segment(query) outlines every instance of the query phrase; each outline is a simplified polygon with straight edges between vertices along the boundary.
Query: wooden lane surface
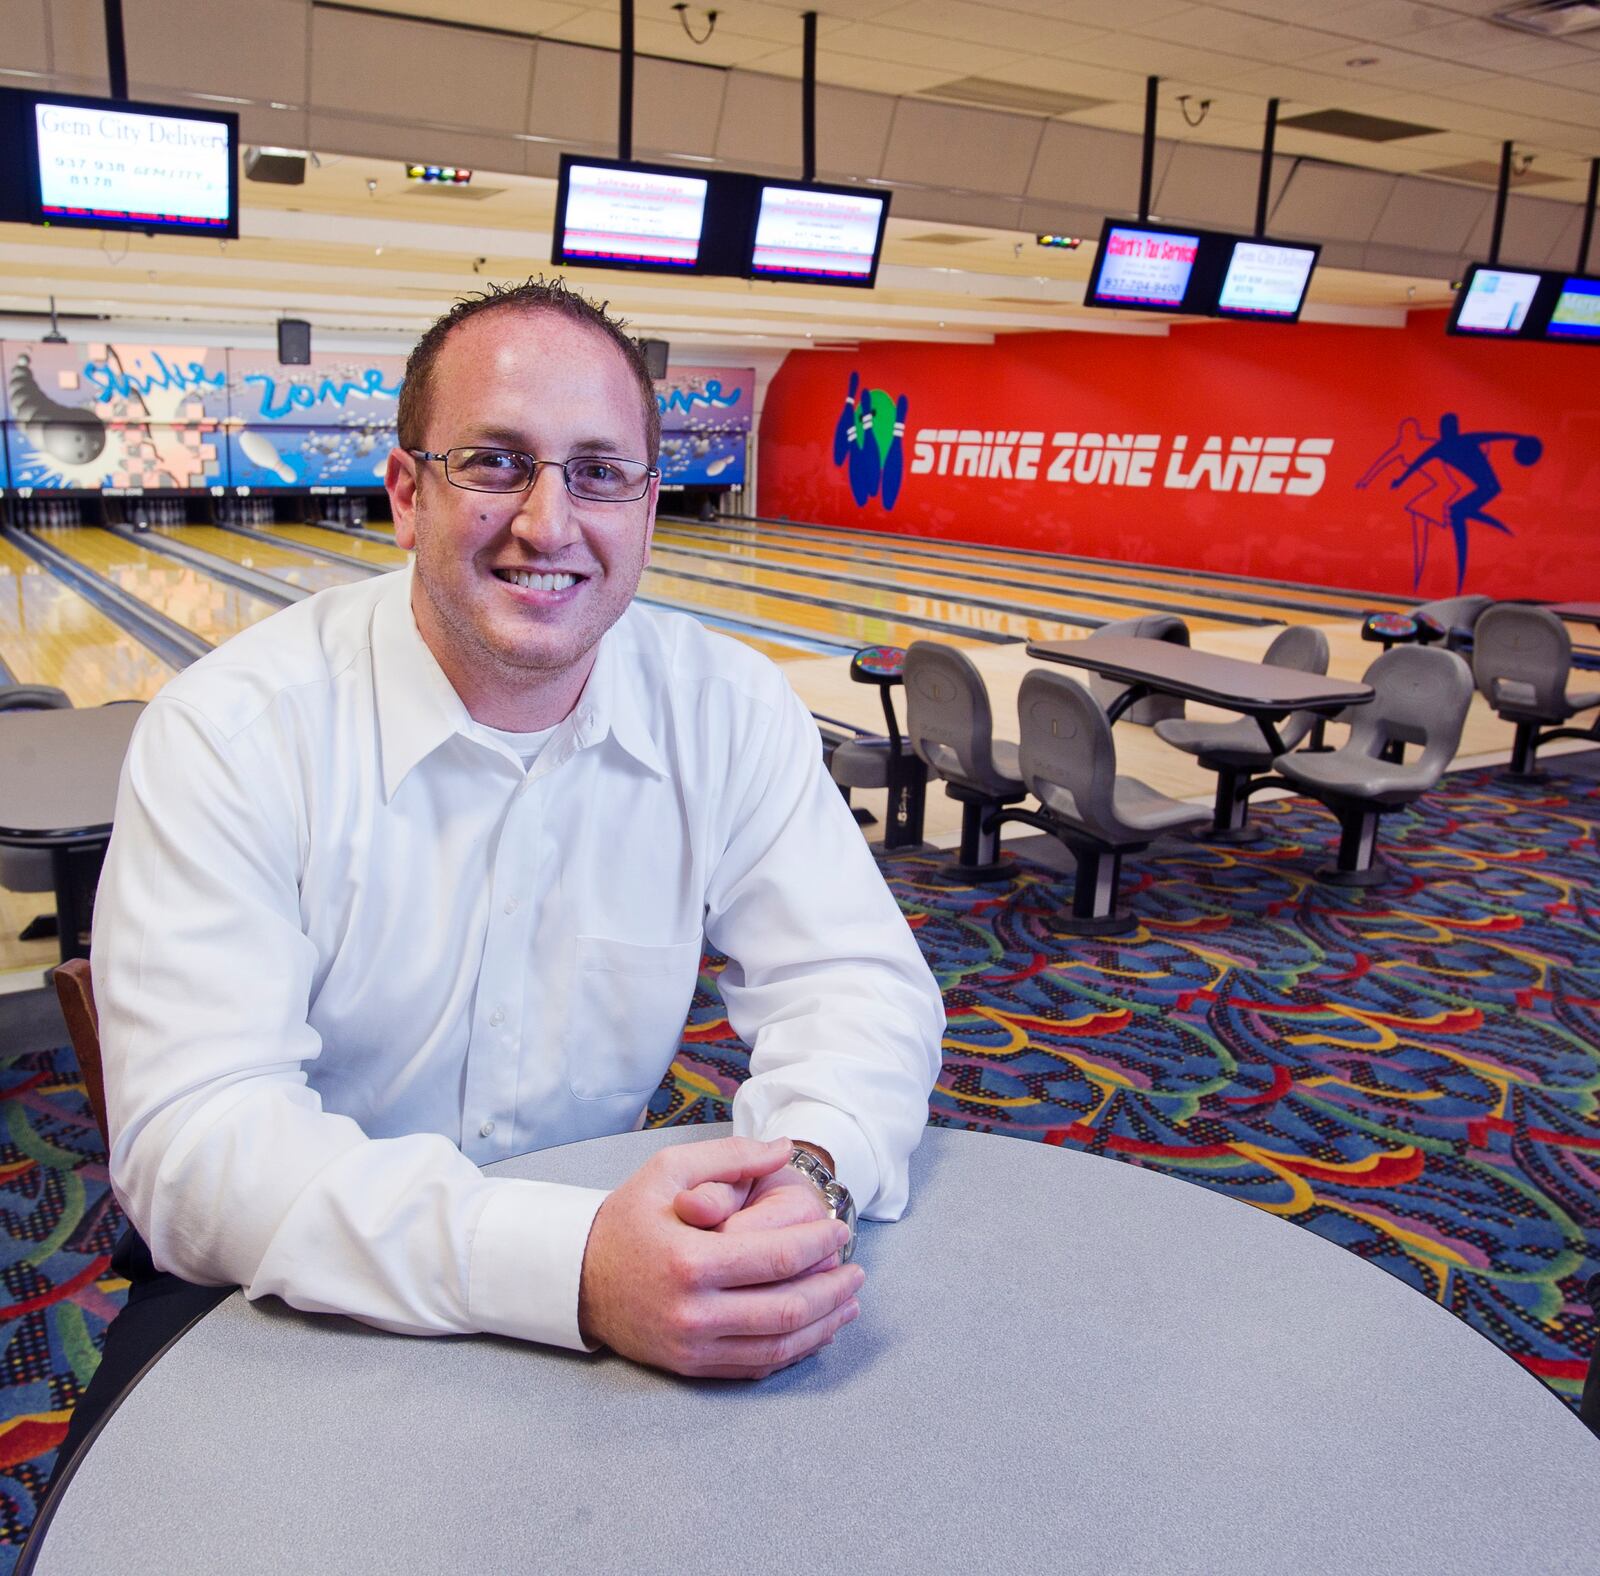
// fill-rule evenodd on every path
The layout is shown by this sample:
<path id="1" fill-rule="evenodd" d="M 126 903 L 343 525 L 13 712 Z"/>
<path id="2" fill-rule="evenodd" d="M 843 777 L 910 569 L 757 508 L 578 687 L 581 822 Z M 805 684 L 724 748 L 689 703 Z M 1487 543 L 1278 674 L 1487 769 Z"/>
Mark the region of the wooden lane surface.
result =
<path id="1" fill-rule="evenodd" d="M 0 538 L 0 656 L 19 682 L 51 685 L 65 690 L 76 706 L 95 706 L 118 698 L 150 699 L 176 670 L 100 612 L 93 604 L 7 540 Z"/>
<path id="2" fill-rule="evenodd" d="M 288 585 L 312 592 L 366 578 L 361 570 L 285 546 L 272 545 L 218 527 L 186 525 L 174 527 L 157 527 L 153 533 L 205 552 L 229 562 L 284 581 Z"/>
<path id="3" fill-rule="evenodd" d="M 1024 573 L 1042 575 L 1045 583 L 1080 585 L 1087 592 L 1096 583 L 1108 590 L 1167 590 L 1187 596 L 1212 595 L 1224 602 L 1239 594 L 1252 600 L 1237 604 L 1238 612 L 1271 613 L 1258 599 L 1282 600 L 1286 618 L 1292 603 L 1324 603 L 1327 617 L 1376 609 L 1406 610 L 1415 605 L 1417 598 L 1294 584 L 1167 567 L 1130 564 L 889 533 L 771 522 L 730 521 L 708 524 L 670 519 L 657 526 L 683 531 L 699 531 L 754 542 L 776 542 L 845 555 L 854 563 L 864 554 L 876 554 L 896 562 L 909 561 L 965 567 L 1010 579 Z"/>
<path id="4" fill-rule="evenodd" d="M 201 570 L 98 527 L 41 528 L 35 534 L 121 589 L 214 645 L 278 610 L 274 603 L 211 577 Z"/>
<path id="5" fill-rule="evenodd" d="M 259 527 L 263 533 L 280 539 L 286 543 L 319 548 L 370 564 L 375 568 L 386 570 L 403 567 L 411 556 L 396 546 L 374 542 L 354 534 L 313 525 L 279 524 Z"/>
<path id="6" fill-rule="evenodd" d="M 962 567 L 922 568 L 912 562 L 880 564 L 854 555 L 784 551 L 779 556 L 768 543 L 728 548 L 683 536 L 658 526 L 652 557 L 657 564 L 680 563 L 709 572 L 746 577 L 755 569 L 766 575 L 783 572 L 804 578 L 809 570 L 815 575 L 816 592 L 834 598 L 862 597 L 878 603 L 883 596 L 906 596 L 908 591 L 924 591 L 928 597 L 908 599 L 905 610 L 924 612 L 927 605 L 970 607 L 976 617 L 995 611 L 987 604 L 1008 603 L 1012 620 L 1029 620 L 1044 628 L 1053 613 L 1061 618 L 1114 619 L 1173 609 L 1195 630 L 1234 626 L 1238 619 L 1206 616 L 1210 611 L 1233 612 L 1238 605 L 1221 607 L 1213 597 L 1140 595 L 1132 589 L 1118 602 L 1091 585 L 1076 593 L 1065 589 L 1055 580 L 993 582 Z M 1272 612 L 1258 608 L 1238 613 L 1253 624 L 1271 620 Z M 1081 634 L 1088 625 L 1070 625 Z"/>

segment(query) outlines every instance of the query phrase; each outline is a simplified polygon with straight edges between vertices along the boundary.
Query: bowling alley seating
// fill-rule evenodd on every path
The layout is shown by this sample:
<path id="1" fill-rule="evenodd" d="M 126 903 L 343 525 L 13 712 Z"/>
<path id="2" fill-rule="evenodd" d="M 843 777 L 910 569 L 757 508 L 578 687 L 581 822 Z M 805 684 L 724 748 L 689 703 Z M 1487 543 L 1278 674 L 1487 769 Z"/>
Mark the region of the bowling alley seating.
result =
<path id="1" fill-rule="evenodd" d="M 1385 652 L 1398 644 L 1442 644 L 1446 650 L 1460 651 L 1470 649 L 1477 620 L 1493 603 L 1493 598 L 1481 595 L 1465 595 L 1422 604 L 1408 613 L 1386 612 L 1369 613 L 1364 618 L 1361 633 L 1363 640 L 1382 644 Z"/>
<path id="2" fill-rule="evenodd" d="M 1252 717 L 1223 723 L 1172 719 L 1156 722 L 1155 736 L 1196 758 L 1202 767 L 1219 775 L 1211 835 L 1213 840 L 1240 842 L 1252 838 L 1246 826 L 1249 778 L 1270 773 L 1274 756 L 1259 725 Z M 1325 676 L 1330 654 L 1325 634 L 1312 625 L 1286 627 L 1273 641 L 1262 659 L 1266 664 Z M 1276 730 L 1286 749 L 1294 749 L 1311 731 L 1317 719 L 1311 712 L 1296 712 L 1284 720 Z"/>
<path id="3" fill-rule="evenodd" d="M 1562 738 L 1597 738 L 1593 730 L 1561 726 L 1578 713 L 1600 706 L 1600 691 L 1568 691 L 1573 652 L 1567 627 L 1556 615 L 1541 607 L 1507 603 L 1492 607 L 1477 621 L 1472 666 L 1477 687 L 1499 717 L 1515 724 L 1510 776 L 1526 778 L 1538 776 L 1537 752 L 1540 745 Z"/>
<path id="4" fill-rule="evenodd" d="M 1276 776 L 1261 781 L 1283 783 L 1322 802 L 1340 820 L 1341 836 L 1336 866 L 1318 871 L 1318 878 L 1337 885 L 1368 887 L 1384 884 L 1389 873 L 1375 862 L 1378 823 L 1383 813 L 1411 802 L 1435 786 L 1456 753 L 1472 694 L 1472 675 L 1462 657 L 1439 647 L 1405 645 L 1379 655 L 1362 676 L 1375 695 L 1367 704 L 1346 708 L 1351 733 L 1344 746 L 1326 753 L 1285 753 L 1273 762 Z M 1421 745 L 1421 754 L 1410 763 L 1385 758 L 1386 749 L 1394 743 Z"/>
<path id="5" fill-rule="evenodd" d="M 53 864 L 48 849 L 0 847 L 0 887 L 19 893 L 29 894 L 54 891 Z M 24 684 L 0 685 L 0 711 L 62 709 L 71 707 L 72 702 L 63 690 L 51 686 Z M 19 939 L 26 941 L 48 938 L 56 934 L 55 916 L 46 914 L 34 917 L 20 934 Z"/>
<path id="6" fill-rule="evenodd" d="M 1018 700 L 1020 726 L 1019 767 L 1024 785 L 1039 800 L 1040 810 L 1005 808 L 994 817 L 995 822 L 1018 820 L 1058 838 L 1073 855 L 1077 865 L 1071 914 L 1056 921 L 1065 932 L 1078 935 L 1116 935 L 1133 931 L 1137 922 L 1129 913 L 1119 913 L 1117 902 L 1122 857 L 1145 848 L 1160 835 L 1197 826 L 1209 819 L 1208 809 L 1172 799 L 1135 778 L 1117 774 L 1113 731 L 1099 702 L 1081 684 L 1062 673 L 1034 669 L 1023 678 Z"/>
<path id="7" fill-rule="evenodd" d="M 888 646 L 871 646 L 858 649 L 851 658 L 850 676 L 853 681 L 878 687 L 887 731 L 883 737 L 860 737 L 837 744 L 831 753 L 830 774 L 842 789 L 887 788 L 889 801 L 883 843 L 885 849 L 914 846 L 922 842 L 927 768 L 900 730 L 890 691 L 903 682 L 904 648 Z"/>
<path id="8" fill-rule="evenodd" d="M 1005 805 L 1025 799 L 1027 791 L 1021 779 L 1017 745 L 994 739 L 992 713 L 986 688 L 977 666 L 956 647 L 921 639 L 907 647 L 903 669 L 907 706 L 907 734 L 912 748 L 933 773 L 945 782 L 947 795 L 963 805 L 959 861 L 941 872 L 946 879 L 972 883 L 1007 879 L 1012 872 L 999 862 L 999 831 L 986 825 L 988 818 Z"/>
<path id="9" fill-rule="evenodd" d="M 58 965 L 53 976 L 57 995 L 78 1063 L 90 1109 L 103 1142 L 109 1147 L 108 1125 L 96 1004 L 94 1000 L 89 960 L 76 958 Z"/>
<path id="10" fill-rule="evenodd" d="M 1161 640 L 1187 647 L 1191 644 L 1189 628 L 1181 618 L 1170 614 L 1147 614 L 1109 622 L 1092 631 L 1087 640 L 1108 636 L 1132 637 Z M 1154 695 L 1139 701 L 1122 715 L 1118 721 L 1153 727 L 1158 721 L 1183 718 L 1186 702 L 1180 697 Z M 1089 690 L 1106 710 L 1120 697 L 1128 687 L 1098 675 L 1090 675 Z"/>

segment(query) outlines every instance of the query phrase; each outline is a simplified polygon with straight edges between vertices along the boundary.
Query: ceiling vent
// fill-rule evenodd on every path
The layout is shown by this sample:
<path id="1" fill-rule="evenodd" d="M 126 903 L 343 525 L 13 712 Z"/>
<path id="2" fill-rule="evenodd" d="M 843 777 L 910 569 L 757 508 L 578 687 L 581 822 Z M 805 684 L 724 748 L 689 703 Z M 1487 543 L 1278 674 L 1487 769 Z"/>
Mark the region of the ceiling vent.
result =
<path id="1" fill-rule="evenodd" d="M 1381 143 L 1436 133 L 1440 128 L 1337 109 L 1310 112 L 1278 120 L 1279 128 L 1294 128 L 1373 143 Z"/>
<path id="2" fill-rule="evenodd" d="M 1105 99 L 1025 86 L 981 77 L 966 77 L 923 90 L 915 96 L 952 99 L 965 103 L 1050 117 L 1067 114 L 1109 103 Z"/>
<path id="3" fill-rule="evenodd" d="M 1429 169 L 1423 173 L 1449 179 L 1477 184 L 1498 189 L 1501 168 L 1497 161 L 1481 160 L 1467 163 Z M 1559 183 L 1563 177 L 1529 169 L 1520 174 L 1514 174 L 1512 181 L 1513 188 Z"/>
<path id="4" fill-rule="evenodd" d="M 1489 20 L 1497 24 L 1546 37 L 1566 37 L 1600 28 L 1600 4 L 1595 0 L 1528 0 L 1490 14 Z"/>

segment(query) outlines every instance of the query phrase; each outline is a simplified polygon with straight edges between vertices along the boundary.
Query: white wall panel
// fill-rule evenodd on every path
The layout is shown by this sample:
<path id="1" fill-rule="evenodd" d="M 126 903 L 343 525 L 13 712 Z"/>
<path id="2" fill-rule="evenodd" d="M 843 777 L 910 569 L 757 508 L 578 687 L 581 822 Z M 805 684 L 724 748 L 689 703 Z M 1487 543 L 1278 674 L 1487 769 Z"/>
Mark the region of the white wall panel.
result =
<path id="1" fill-rule="evenodd" d="M 614 156 L 616 149 L 619 61 L 613 52 L 545 41 L 538 44 L 533 67 L 532 92 L 523 129 L 530 133 L 553 138 L 571 149 L 591 153 L 602 150 L 608 156 Z"/>
<path id="2" fill-rule="evenodd" d="M 51 64 L 45 0 L 8 0 L 4 13 L 5 33 L 3 47 L 3 64 L 10 69 L 44 73 L 51 71 Z"/>
<path id="3" fill-rule="evenodd" d="M 1275 208 L 1270 227 L 1275 234 L 1326 240 L 1367 241 L 1373 232 L 1398 178 L 1393 175 L 1304 160 L 1296 162 Z"/>
<path id="4" fill-rule="evenodd" d="M 975 192 L 1020 193 L 1026 182 L 1046 123 L 1036 118 L 902 99 L 897 102 L 881 172 L 886 179 Z"/>
<path id="5" fill-rule="evenodd" d="M 1128 215 L 1137 212 L 1140 185 L 1141 141 L 1137 136 L 1061 122 L 1047 124 L 1025 193 L 1028 197 L 1046 202 L 1067 203 L 1108 214 Z M 1172 150 L 1169 143 L 1157 145 L 1153 189 L 1159 184 Z"/>
<path id="6" fill-rule="evenodd" d="M 763 172 L 793 174 L 799 169 L 801 140 L 801 97 L 800 82 L 737 70 L 729 74 L 725 90 L 722 115 L 714 155 L 731 166 Z M 824 93 L 819 92 L 819 150 L 823 143 L 820 104 Z"/>
<path id="7" fill-rule="evenodd" d="M 634 102 L 634 149 L 636 157 L 647 158 L 671 154 L 714 155 L 728 71 L 721 69 L 643 57 L 636 62 Z"/>
<path id="8" fill-rule="evenodd" d="M 206 0 L 203 25 L 197 25 L 196 12 L 163 0 L 124 0 L 124 26 L 130 87 L 161 99 L 195 88 L 211 93 L 303 105 L 307 92 L 307 53 L 311 12 L 303 0 Z"/>
<path id="9" fill-rule="evenodd" d="M 64 89 L 97 94 L 108 92 L 104 10 L 101 0 L 48 0 L 48 18 L 51 70 L 58 79 L 57 86 Z"/>
<path id="10" fill-rule="evenodd" d="M 1400 177 L 1372 232 L 1373 243 L 1452 251 L 1464 250 L 1475 226 L 1492 203 L 1492 194 L 1470 187 L 1412 177 Z"/>

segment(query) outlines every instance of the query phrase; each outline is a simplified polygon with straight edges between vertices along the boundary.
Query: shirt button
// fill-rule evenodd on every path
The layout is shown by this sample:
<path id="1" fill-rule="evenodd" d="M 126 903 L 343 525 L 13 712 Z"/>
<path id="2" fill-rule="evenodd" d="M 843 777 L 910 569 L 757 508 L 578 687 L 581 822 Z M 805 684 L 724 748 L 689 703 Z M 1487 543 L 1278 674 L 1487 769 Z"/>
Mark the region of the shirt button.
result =
<path id="1" fill-rule="evenodd" d="M 488 1020 L 491 1026 L 498 1027 L 504 1022 L 505 1014 L 502 1009 L 496 1008 L 491 1013 Z"/>
<path id="2" fill-rule="evenodd" d="M 486 1139 L 492 1136 L 495 1130 L 495 1124 L 493 1120 L 486 1120 L 480 1125 L 479 1132 L 480 1136 Z"/>
<path id="3" fill-rule="evenodd" d="M 518 906 L 518 899 L 514 897 L 509 897 L 504 904 L 504 913 L 509 916 L 515 912 Z"/>

